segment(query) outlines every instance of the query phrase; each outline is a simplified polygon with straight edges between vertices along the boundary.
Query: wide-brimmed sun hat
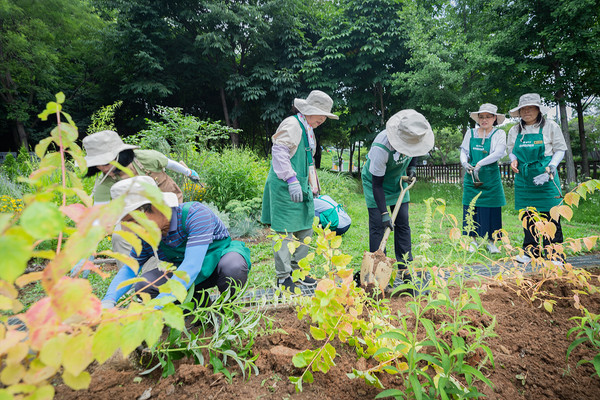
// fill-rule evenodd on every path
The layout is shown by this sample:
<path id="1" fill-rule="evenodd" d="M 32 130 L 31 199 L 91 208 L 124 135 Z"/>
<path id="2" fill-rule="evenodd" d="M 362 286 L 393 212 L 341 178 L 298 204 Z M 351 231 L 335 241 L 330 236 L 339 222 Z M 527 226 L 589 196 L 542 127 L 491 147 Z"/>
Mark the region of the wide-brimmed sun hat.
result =
<path id="1" fill-rule="evenodd" d="M 424 116 L 415 110 L 407 109 L 394 114 L 386 123 L 386 132 L 388 140 L 394 149 L 400 153 L 410 157 L 422 156 L 426 154 L 433 148 L 434 142 L 434 135 L 430 125 Z"/>
<path id="2" fill-rule="evenodd" d="M 119 153 L 124 150 L 140 148 L 138 146 L 125 144 L 116 132 L 108 130 L 97 132 L 84 138 L 82 142 L 86 154 L 85 158 L 88 168 L 95 166 L 108 164 L 116 159 Z"/>
<path id="3" fill-rule="evenodd" d="M 149 192 L 152 191 L 152 187 L 160 190 L 153 178 L 146 176 L 135 176 L 135 177 L 124 179 L 117 182 L 110 189 L 111 198 L 115 199 L 124 195 L 125 207 L 119 219 L 120 220 L 128 214 L 146 204 L 150 204 L 152 202 L 148 197 Z M 162 192 L 162 200 L 170 207 L 175 207 L 179 204 L 178 199 L 176 194 L 171 192 Z"/>
<path id="4" fill-rule="evenodd" d="M 529 93 L 521 96 L 519 100 L 519 104 L 515 109 L 511 109 L 509 113 L 511 117 L 520 117 L 519 110 L 522 108 L 528 106 L 537 106 L 539 109 L 541 114 L 544 115 L 549 111 L 549 107 L 542 104 L 541 99 L 539 94 L 535 93 Z"/>
<path id="5" fill-rule="evenodd" d="M 338 120 L 340 118 L 331 112 L 333 101 L 330 96 L 323 92 L 318 90 L 312 90 L 306 99 L 295 98 L 293 103 L 295 108 L 304 115 L 322 115 L 332 119 Z"/>
<path id="6" fill-rule="evenodd" d="M 480 106 L 479 110 L 474 112 L 470 112 L 470 116 L 473 120 L 479 124 L 479 113 L 487 113 L 495 115 L 497 118 L 497 123 L 502 124 L 505 119 L 505 115 L 497 112 L 497 106 L 493 104 L 489 103 L 485 103 Z"/>

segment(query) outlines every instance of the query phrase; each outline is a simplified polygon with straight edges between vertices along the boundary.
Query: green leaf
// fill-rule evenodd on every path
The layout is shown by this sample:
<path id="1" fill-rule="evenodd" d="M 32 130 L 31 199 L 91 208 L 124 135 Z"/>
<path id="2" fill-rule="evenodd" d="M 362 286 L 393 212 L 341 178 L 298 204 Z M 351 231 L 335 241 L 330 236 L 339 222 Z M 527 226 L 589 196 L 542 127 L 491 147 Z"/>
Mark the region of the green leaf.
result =
<path id="1" fill-rule="evenodd" d="M 171 327 L 180 331 L 183 331 L 185 327 L 184 324 L 183 312 L 181 308 L 173 304 L 166 304 L 162 310 L 162 312 L 165 324 Z"/>
<path id="2" fill-rule="evenodd" d="M 23 274 L 27 266 L 31 251 L 31 245 L 25 240 L 19 237 L 8 235 L 0 237 L 0 254 L 2 255 L 0 258 L 0 279 L 4 280 L 12 284 L 17 278 Z"/>
<path id="3" fill-rule="evenodd" d="M 423 390 L 421 385 L 416 375 L 412 373 L 409 377 L 409 381 L 414 395 L 417 400 L 422 400 Z"/>
<path id="4" fill-rule="evenodd" d="M 63 92 L 60 92 L 55 95 L 56 99 L 56 102 L 59 104 L 63 104 L 65 101 L 65 96 Z"/>
<path id="5" fill-rule="evenodd" d="M 173 295 L 181 304 L 187 296 L 187 290 L 183 284 L 177 280 L 173 279 L 169 279 L 164 284 L 160 285 L 159 290 L 160 293 L 168 293 Z"/>
<path id="6" fill-rule="evenodd" d="M 396 389 L 387 389 L 375 395 L 375 399 L 379 399 L 391 397 L 396 397 L 405 398 L 406 396 L 404 392 L 400 390 Z"/>
<path id="7" fill-rule="evenodd" d="M 26 399 L 31 400 L 51 400 L 53 399 L 55 394 L 55 390 L 53 386 L 51 385 L 42 385 L 44 386 L 37 387 L 33 393 Z"/>
<path id="8" fill-rule="evenodd" d="M 314 352 L 310 350 L 305 350 L 305 351 L 298 353 L 297 354 L 293 356 L 292 361 L 293 365 L 297 368 L 303 368 L 307 366 L 314 356 Z"/>
<path id="9" fill-rule="evenodd" d="M 141 344 L 145 337 L 146 332 L 143 330 L 144 326 L 143 321 L 139 320 L 130 320 L 121 328 L 120 337 L 120 346 L 124 357 L 127 357 L 133 350 Z"/>
<path id="10" fill-rule="evenodd" d="M 156 312 L 157 313 L 149 313 L 144 316 L 143 329 L 145 333 L 145 338 L 146 344 L 150 347 L 157 343 L 160 338 L 164 325 L 160 313 Z"/>
<path id="11" fill-rule="evenodd" d="M 314 339 L 319 340 L 323 340 L 326 338 L 326 334 L 325 330 L 311 325 L 310 328 L 311 335 L 312 335 Z"/>
<path id="12" fill-rule="evenodd" d="M 116 352 L 120 345 L 120 324 L 117 322 L 108 322 L 101 325 L 96 331 L 93 338 L 92 351 L 94 356 L 100 364 L 104 363 L 107 360 Z"/>
<path id="13" fill-rule="evenodd" d="M 93 338 L 85 334 L 78 334 L 80 335 L 70 337 L 65 346 L 71 354 L 77 356 L 69 356 L 63 357 L 62 363 L 65 370 L 75 376 L 79 376 L 93 360 L 92 346 Z"/>
<path id="14" fill-rule="evenodd" d="M 64 371 L 62 377 L 65 384 L 74 390 L 78 390 L 87 389 L 91 382 L 91 375 L 86 371 L 84 371 L 76 377 L 67 371 Z"/>
<path id="15" fill-rule="evenodd" d="M 341 255 L 336 255 L 332 257 L 332 264 L 339 267 L 345 267 L 352 260 L 352 256 L 345 254 L 339 254 Z"/>
<path id="16" fill-rule="evenodd" d="M 20 224 L 26 232 L 36 239 L 46 239 L 56 237 L 62 230 L 64 226 L 64 217 L 57 207 L 54 203 L 49 203 L 35 202 L 25 208 L 20 220 Z"/>
<path id="17" fill-rule="evenodd" d="M 65 346 L 66 346 L 68 337 L 63 334 L 56 336 L 49 339 L 45 342 L 39 355 L 40 360 L 46 365 L 58 368 L 61 365 L 62 357 L 65 352 Z"/>

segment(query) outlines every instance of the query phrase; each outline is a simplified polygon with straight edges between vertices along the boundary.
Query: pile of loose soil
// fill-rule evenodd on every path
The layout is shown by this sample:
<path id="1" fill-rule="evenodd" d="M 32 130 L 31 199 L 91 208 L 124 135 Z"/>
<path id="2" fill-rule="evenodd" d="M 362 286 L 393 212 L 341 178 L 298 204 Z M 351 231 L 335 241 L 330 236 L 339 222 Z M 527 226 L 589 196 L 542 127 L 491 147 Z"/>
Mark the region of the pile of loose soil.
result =
<path id="1" fill-rule="evenodd" d="M 257 362 L 261 374 L 244 379 L 240 371 L 234 366 L 230 369 L 235 375 L 229 384 L 222 374 L 216 375 L 208 368 L 183 361 L 172 376 L 163 379 L 158 375 L 136 379 L 138 372 L 125 362 L 99 366 L 93 370 L 90 389 L 75 392 L 62 384 L 58 385 L 56 398 L 61 399 L 200 399 L 332 399 L 337 400 L 374 398 L 381 390 L 367 385 L 363 380 L 351 380 L 345 375 L 354 369 L 365 369 L 369 366 L 347 346 L 339 345 L 334 367 L 327 374 L 315 373 L 313 384 L 304 384 L 304 391 L 297 394 L 288 379 L 290 375 L 298 376 L 301 372 L 292 365 L 291 359 L 298 351 L 316 347 L 317 342 L 310 340 L 308 322 L 298 320 L 292 308 L 273 310 L 270 314 L 274 321 L 273 332 L 257 338 L 254 348 L 259 355 Z M 600 378 L 593 376 L 594 370 L 590 364 L 577 366 L 578 360 L 594 358 L 595 353 L 585 345 L 578 346 L 566 363 L 566 351 L 571 341 L 566 338 L 567 332 L 575 323 L 569 318 L 580 315 L 569 300 L 559 300 L 551 314 L 529 303 L 504 286 L 490 284 L 489 289 L 481 297 L 484 308 L 497 318 L 495 331 L 498 336 L 487 341 L 495 358 L 495 369 L 484 369 L 484 374 L 494 383 L 494 389 L 480 383 L 477 388 L 490 399 L 600 399 Z M 600 294 L 583 297 L 582 302 L 592 313 L 600 311 Z M 552 283 L 545 288 L 558 295 L 570 296 L 569 286 L 562 283 Z M 381 376 L 386 388 L 401 388 L 401 382 L 396 376 Z M 392 298 L 390 304 L 396 310 L 404 308 L 407 298 Z M 473 324 L 489 324 L 490 318 L 473 314 Z"/>

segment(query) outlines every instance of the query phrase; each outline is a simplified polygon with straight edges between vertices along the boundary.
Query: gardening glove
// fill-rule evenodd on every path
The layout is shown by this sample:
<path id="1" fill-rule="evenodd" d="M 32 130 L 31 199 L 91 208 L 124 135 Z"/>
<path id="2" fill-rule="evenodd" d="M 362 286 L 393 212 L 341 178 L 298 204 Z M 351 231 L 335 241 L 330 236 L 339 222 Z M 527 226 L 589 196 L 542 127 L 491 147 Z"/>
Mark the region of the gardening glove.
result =
<path id="1" fill-rule="evenodd" d="M 296 203 L 301 203 L 303 200 L 303 196 L 301 186 L 299 182 L 300 181 L 295 180 L 295 181 L 288 183 L 288 189 L 290 196 L 291 200 Z"/>
<path id="2" fill-rule="evenodd" d="M 552 179 L 556 174 L 556 166 L 551 164 L 549 164 L 547 168 L 548 169 L 546 169 Z"/>
<path id="3" fill-rule="evenodd" d="M 479 176 L 478 174 L 481 167 L 481 165 L 477 164 L 476 164 L 472 171 L 473 176 L 474 180 L 478 182 L 480 181 Z"/>
<path id="4" fill-rule="evenodd" d="M 190 172 L 189 179 L 196 183 L 200 181 L 199 175 L 198 174 L 195 170 L 191 169 Z"/>
<path id="5" fill-rule="evenodd" d="M 392 232 L 393 230 L 393 224 L 391 220 L 390 216 L 388 212 L 386 212 L 382 214 L 382 226 L 384 229 L 389 228 Z"/>
<path id="6" fill-rule="evenodd" d="M 466 161 L 462 163 L 463 169 L 464 167 L 467 173 L 471 173 L 473 169 L 473 166 L 468 163 Z"/>
<path id="7" fill-rule="evenodd" d="M 407 170 L 407 175 L 408 177 L 411 181 L 415 179 L 416 177 L 416 167 L 409 167 Z"/>
<path id="8" fill-rule="evenodd" d="M 545 172 L 541 174 L 534 177 L 533 180 L 534 184 L 539 186 L 544 184 L 550 180 L 550 176 L 548 172 Z"/>
<path id="9" fill-rule="evenodd" d="M 101 301 L 101 308 L 104 309 L 108 309 L 113 308 L 116 306 L 116 302 L 114 300 L 110 300 L 106 299 Z"/>

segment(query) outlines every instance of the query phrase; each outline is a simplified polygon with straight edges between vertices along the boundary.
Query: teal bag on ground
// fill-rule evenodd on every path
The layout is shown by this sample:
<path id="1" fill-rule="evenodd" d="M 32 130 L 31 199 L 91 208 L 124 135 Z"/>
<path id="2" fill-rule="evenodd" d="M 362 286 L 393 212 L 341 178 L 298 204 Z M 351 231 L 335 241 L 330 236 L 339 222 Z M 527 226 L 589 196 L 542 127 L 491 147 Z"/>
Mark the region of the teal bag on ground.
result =
<path id="1" fill-rule="evenodd" d="M 319 199 L 324 201 L 331 205 L 333 208 L 321 212 L 319 216 L 321 225 L 325 228 L 329 224 L 330 229 L 334 229 L 338 227 L 339 223 L 338 209 L 341 208 L 341 205 L 334 206 L 334 205 L 320 196 Z"/>

